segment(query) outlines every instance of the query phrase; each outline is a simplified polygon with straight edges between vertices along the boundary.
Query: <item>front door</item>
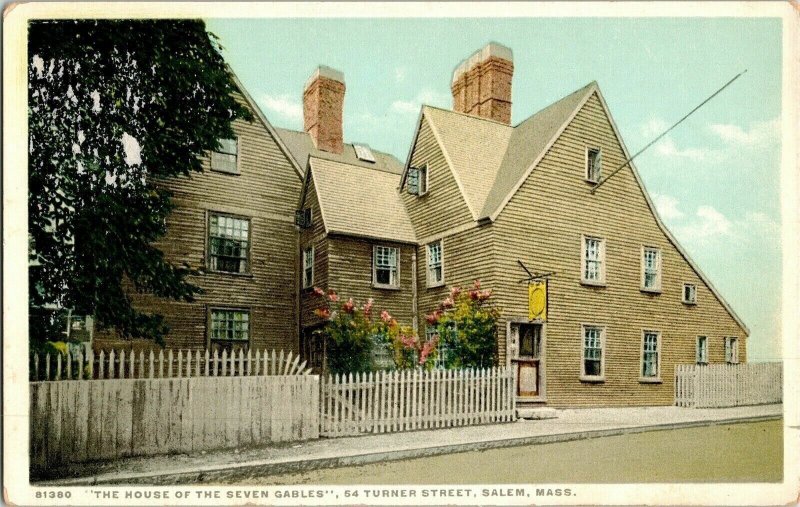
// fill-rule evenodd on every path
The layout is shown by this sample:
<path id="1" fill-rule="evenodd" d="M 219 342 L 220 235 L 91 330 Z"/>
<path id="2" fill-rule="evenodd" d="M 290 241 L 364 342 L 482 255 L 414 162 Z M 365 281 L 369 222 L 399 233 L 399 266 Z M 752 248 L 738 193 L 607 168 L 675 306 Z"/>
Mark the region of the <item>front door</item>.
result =
<path id="1" fill-rule="evenodd" d="M 532 323 L 512 323 L 511 327 L 512 339 L 516 344 L 516 353 L 512 360 L 517 370 L 517 395 L 521 397 L 537 397 L 542 394 L 543 380 L 541 368 L 542 338 L 542 324 Z"/>

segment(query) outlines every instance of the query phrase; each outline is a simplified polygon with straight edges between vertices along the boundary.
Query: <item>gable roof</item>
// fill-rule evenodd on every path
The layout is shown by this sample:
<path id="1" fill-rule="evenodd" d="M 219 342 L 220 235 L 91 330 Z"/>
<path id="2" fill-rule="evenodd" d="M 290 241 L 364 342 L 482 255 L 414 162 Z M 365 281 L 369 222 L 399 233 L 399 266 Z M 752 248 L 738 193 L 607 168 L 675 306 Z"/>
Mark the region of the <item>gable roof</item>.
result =
<path id="1" fill-rule="evenodd" d="M 304 163 L 311 157 L 327 159 L 374 170 L 388 172 L 400 175 L 404 169 L 400 161 L 392 155 L 369 148 L 375 157 L 375 162 L 364 161 L 358 158 L 353 144 L 344 144 L 343 154 L 336 154 L 320 150 L 316 148 L 310 135 L 306 132 L 280 128 L 275 128 L 277 132 L 295 159 Z M 303 166 L 303 172 L 307 169 Z"/>
<path id="2" fill-rule="evenodd" d="M 308 177 L 314 183 L 326 232 L 406 243 L 416 243 L 416 237 L 402 200 L 396 189 L 400 177 L 399 173 L 379 170 L 312 156 L 308 158 Z M 368 193 L 364 188 L 368 181 Z"/>

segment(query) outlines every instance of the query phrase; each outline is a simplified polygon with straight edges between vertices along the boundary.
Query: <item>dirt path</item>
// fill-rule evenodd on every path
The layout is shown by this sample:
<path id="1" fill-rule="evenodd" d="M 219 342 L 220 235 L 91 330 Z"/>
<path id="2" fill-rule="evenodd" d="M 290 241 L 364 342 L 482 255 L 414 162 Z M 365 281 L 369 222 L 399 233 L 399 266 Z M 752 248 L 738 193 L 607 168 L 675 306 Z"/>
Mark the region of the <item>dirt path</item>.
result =
<path id="1" fill-rule="evenodd" d="M 249 478 L 236 484 L 268 485 L 309 484 L 490 484 L 657 482 L 778 482 L 782 480 L 783 447 L 782 420 L 746 423 L 651 432 L 558 443 L 470 452 L 362 466 L 320 470 L 280 476 Z"/>

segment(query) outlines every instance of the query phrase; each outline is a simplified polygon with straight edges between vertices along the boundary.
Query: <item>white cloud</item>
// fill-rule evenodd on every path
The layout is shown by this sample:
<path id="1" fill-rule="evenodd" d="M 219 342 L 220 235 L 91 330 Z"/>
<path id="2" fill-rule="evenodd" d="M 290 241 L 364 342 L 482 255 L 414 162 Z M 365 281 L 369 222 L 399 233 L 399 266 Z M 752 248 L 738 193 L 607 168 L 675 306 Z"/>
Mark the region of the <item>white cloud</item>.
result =
<path id="1" fill-rule="evenodd" d="M 396 67 L 394 70 L 395 82 L 400 83 L 404 81 L 406 76 L 406 72 L 407 72 L 405 67 Z"/>
<path id="2" fill-rule="evenodd" d="M 665 121 L 660 118 L 652 117 L 640 128 L 641 133 L 643 137 L 651 138 L 656 136 L 660 134 L 665 131 L 668 127 Z"/>
<path id="3" fill-rule="evenodd" d="M 656 152 L 664 157 L 679 158 L 685 158 L 694 161 L 701 161 L 707 158 L 708 152 L 705 150 L 698 148 L 686 148 L 680 149 L 675 143 L 673 139 L 667 136 L 659 141 L 655 146 Z"/>
<path id="4" fill-rule="evenodd" d="M 721 139 L 727 143 L 741 146 L 756 147 L 765 146 L 777 142 L 780 135 L 780 118 L 752 123 L 747 130 L 737 125 L 731 124 L 712 124 L 708 128 Z"/>
<path id="5" fill-rule="evenodd" d="M 684 217 L 685 213 L 678 208 L 678 200 L 672 196 L 661 194 L 653 193 L 652 196 L 656 209 L 661 217 L 668 221 L 679 219 Z"/>
<path id="6" fill-rule="evenodd" d="M 395 113 L 409 115 L 415 115 L 419 113 L 421 105 L 424 104 L 442 107 L 447 107 L 448 101 L 450 97 L 444 93 L 436 92 L 430 89 L 422 89 L 415 97 L 410 100 L 398 100 L 393 102 L 390 107 L 391 111 Z"/>
<path id="7" fill-rule="evenodd" d="M 294 121 L 302 121 L 303 117 L 303 110 L 302 105 L 298 99 L 288 95 L 273 96 L 273 95 L 266 94 L 260 97 L 259 103 L 262 107 L 286 119 Z"/>

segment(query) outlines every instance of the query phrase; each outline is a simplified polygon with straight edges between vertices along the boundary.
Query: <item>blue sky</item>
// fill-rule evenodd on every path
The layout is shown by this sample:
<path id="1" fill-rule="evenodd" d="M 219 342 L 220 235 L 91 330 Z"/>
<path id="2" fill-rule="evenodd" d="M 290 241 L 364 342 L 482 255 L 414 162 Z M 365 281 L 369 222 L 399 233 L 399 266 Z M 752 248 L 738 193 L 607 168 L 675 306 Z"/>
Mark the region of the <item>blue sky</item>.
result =
<path id="1" fill-rule="evenodd" d="M 449 85 L 452 70 L 461 60 L 490 41 L 497 41 L 513 49 L 514 63 L 512 123 L 518 123 L 546 105 L 596 79 L 632 154 L 740 71 L 748 73 L 636 160 L 636 165 L 667 226 L 751 329 L 748 351 L 752 360 L 768 360 L 780 357 L 780 308 L 781 274 L 779 178 L 780 171 L 781 53 L 781 19 L 709 18 L 576 18 L 298 19 L 207 20 L 208 28 L 220 37 L 226 59 L 274 125 L 302 130 L 301 94 L 305 81 L 320 63 L 344 71 L 347 88 L 344 117 L 345 140 L 362 142 L 405 160 L 421 103 L 451 108 Z"/>

